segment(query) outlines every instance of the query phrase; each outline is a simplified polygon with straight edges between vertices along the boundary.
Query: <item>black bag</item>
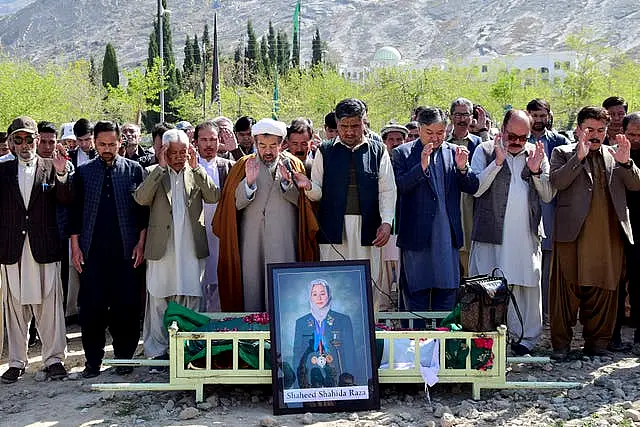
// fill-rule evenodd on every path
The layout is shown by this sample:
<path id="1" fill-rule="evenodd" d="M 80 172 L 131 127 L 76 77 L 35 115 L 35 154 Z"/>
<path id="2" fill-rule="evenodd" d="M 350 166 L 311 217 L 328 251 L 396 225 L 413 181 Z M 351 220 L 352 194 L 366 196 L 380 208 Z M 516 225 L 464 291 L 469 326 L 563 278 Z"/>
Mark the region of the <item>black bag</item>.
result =
<path id="1" fill-rule="evenodd" d="M 462 278 L 458 294 L 458 302 L 460 306 L 460 320 L 463 330 L 477 332 L 485 332 L 494 331 L 501 325 L 506 325 L 509 300 L 513 302 L 516 313 L 522 326 L 522 317 L 512 292 L 504 275 L 500 277 L 495 274 L 500 269 L 494 269 L 491 275 L 484 275 Z M 522 333 L 518 342 L 522 341 Z"/>

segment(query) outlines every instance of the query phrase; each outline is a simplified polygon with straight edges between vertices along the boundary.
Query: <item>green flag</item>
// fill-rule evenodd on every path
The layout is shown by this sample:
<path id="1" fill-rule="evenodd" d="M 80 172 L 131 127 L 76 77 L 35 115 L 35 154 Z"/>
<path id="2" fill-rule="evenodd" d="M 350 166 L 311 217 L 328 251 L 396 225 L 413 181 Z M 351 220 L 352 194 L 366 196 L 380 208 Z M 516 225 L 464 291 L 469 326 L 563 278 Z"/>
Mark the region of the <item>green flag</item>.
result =
<path id="1" fill-rule="evenodd" d="M 275 72 L 274 87 L 273 96 L 273 100 L 272 119 L 276 120 L 278 119 L 279 103 L 279 98 L 278 79 L 278 75 L 277 68 Z"/>
<path id="2" fill-rule="evenodd" d="M 300 0 L 298 0 L 296 6 L 293 17 L 293 34 L 298 33 L 299 29 L 299 17 L 301 8 L 301 4 Z"/>

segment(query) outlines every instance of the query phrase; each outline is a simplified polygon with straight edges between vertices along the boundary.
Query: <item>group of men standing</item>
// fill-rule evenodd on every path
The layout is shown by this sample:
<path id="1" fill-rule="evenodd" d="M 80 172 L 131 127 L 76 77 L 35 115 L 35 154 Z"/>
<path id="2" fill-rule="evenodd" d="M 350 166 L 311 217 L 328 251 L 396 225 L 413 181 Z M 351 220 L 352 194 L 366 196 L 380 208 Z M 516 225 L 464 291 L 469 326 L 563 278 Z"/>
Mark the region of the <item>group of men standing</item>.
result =
<path id="1" fill-rule="evenodd" d="M 634 191 L 640 190 L 640 172 L 633 159 L 640 151 L 640 113 L 624 117 L 616 134 L 607 133 L 611 117 L 605 107 L 585 107 L 578 113 L 575 144 L 547 126 L 551 110 L 546 100 L 533 99 L 524 110 L 508 110 L 498 134 L 489 139 L 484 111 L 462 97 L 452 102 L 449 114 L 435 107 L 422 107 L 416 112 L 414 139 L 406 126 L 391 124 L 382 129 L 381 137 L 369 128 L 366 104 L 358 99 L 343 99 L 325 119 L 325 134 L 336 134 L 321 142 L 309 119 L 297 118 L 289 126 L 274 120 L 243 117 L 234 124 L 222 116 L 197 126 L 157 124 L 152 133 L 154 152 L 140 150 L 138 126 L 80 120 L 73 125 L 74 149 L 70 151 L 56 141 L 53 124 L 38 126 L 30 117 L 17 117 L 7 131 L 10 154 L 0 162 L 0 210 L 5 213 L 0 226 L 0 272 L 9 348 L 9 369 L 1 377 L 4 383 L 16 382 L 26 369 L 27 329 L 33 316 L 42 341 L 45 370 L 53 380 L 66 377 L 64 308 L 71 280 L 62 273 L 67 257 L 79 275 L 79 317 L 86 360 L 84 378 L 99 376 L 108 327 L 117 359 L 132 359 L 138 343 L 140 313 L 144 297 L 143 347 L 147 358 L 167 358 L 168 339 L 162 316 L 171 301 L 199 311 L 267 311 L 266 266 L 272 262 L 370 260 L 375 308 L 390 308 L 390 275 L 399 275 L 401 309 L 447 311 L 454 307 L 460 276 L 489 273 L 499 267 L 514 290 L 522 321 L 509 309 L 509 329 L 523 340 L 511 346 L 515 355 L 530 353 L 542 333 L 543 313 L 549 313 L 555 359 L 567 358 L 578 309 L 584 326 L 585 354 L 600 355 L 619 347 L 620 310 L 624 310 L 625 251 L 629 281 L 637 281 L 637 259 L 632 230 L 639 209 L 633 207 Z M 385 246 L 399 247 L 399 271 L 385 271 Z M 637 312 L 637 291 L 629 284 L 632 306 Z M 130 367 L 117 367 L 119 375 L 131 372 Z M 141 292 L 140 277 L 145 277 L 146 292 Z M 478 135 L 469 132 L 474 122 Z"/>

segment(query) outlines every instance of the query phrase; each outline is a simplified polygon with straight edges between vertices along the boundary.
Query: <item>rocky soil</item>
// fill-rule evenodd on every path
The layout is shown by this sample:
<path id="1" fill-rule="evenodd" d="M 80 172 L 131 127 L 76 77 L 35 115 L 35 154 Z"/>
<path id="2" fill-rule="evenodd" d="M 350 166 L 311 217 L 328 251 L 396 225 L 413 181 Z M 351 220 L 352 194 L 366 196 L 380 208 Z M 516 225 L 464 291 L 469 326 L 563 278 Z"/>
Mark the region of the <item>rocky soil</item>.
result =
<path id="1" fill-rule="evenodd" d="M 272 415 L 271 388 L 266 386 L 211 386 L 206 391 L 206 402 L 195 405 L 194 392 L 98 392 L 90 390 L 91 382 L 134 382 L 167 381 L 167 374 L 149 374 L 146 368 L 136 368 L 133 374 L 122 377 L 115 374 L 112 369 L 105 369 L 100 377 L 84 381 L 79 375 L 84 363 L 78 328 L 74 326 L 69 328 L 69 356 L 66 363 L 72 373 L 66 381 L 48 381 L 40 371 L 39 346 L 30 349 L 31 363 L 24 377 L 13 385 L 0 385 L 0 426 L 166 426 L 170 425 L 219 426 L 438 426 L 621 426 L 640 425 L 640 361 L 630 353 L 620 354 L 613 358 L 585 357 L 576 349 L 568 362 L 548 364 L 512 364 L 508 379 L 516 381 L 576 381 L 582 383 L 582 388 L 571 390 L 483 390 L 481 401 L 471 401 L 471 390 L 469 385 L 437 385 L 431 389 L 429 403 L 422 385 L 405 385 L 381 386 L 381 409 L 377 411 L 353 413 L 288 415 L 276 417 Z M 549 355 L 548 330 L 543 341 L 536 351 L 536 355 Z M 5 353 L 0 361 L 0 373 L 7 369 Z M 630 329 L 624 329 L 625 339 L 630 340 L 632 336 Z"/>

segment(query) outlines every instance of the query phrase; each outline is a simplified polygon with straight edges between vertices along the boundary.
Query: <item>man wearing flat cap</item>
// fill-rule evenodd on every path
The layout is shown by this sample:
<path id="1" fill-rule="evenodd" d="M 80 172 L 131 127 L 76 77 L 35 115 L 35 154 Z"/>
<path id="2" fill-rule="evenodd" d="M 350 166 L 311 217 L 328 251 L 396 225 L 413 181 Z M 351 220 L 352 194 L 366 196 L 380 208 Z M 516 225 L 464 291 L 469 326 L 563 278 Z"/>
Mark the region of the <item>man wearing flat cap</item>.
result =
<path id="1" fill-rule="evenodd" d="M 393 149 L 405 143 L 409 132 L 405 126 L 394 123 L 390 123 L 382 128 L 381 133 L 381 137 L 386 147 L 390 156 Z"/>
<path id="2" fill-rule="evenodd" d="M 7 132 L 10 148 L 17 158 L 0 164 L 0 210 L 3 214 L 2 225 L 0 229 L 0 281 L 4 287 L 3 304 L 6 311 L 4 315 L 8 337 L 9 367 L 1 376 L 2 383 L 14 383 L 23 375 L 27 364 L 27 333 L 33 312 L 42 343 L 42 356 L 47 376 L 53 379 L 61 379 L 68 375 L 62 363 L 65 357 L 66 340 L 61 279 L 61 257 L 63 252 L 56 214 L 56 206 L 69 203 L 72 197 L 64 150 L 58 143 L 51 159 L 37 157 L 36 152 L 39 136 L 36 123 L 32 118 L 24 116 L 14 119 Z"/>
<path id="3" fill-rule="evenodd" d="M 213 231 L 220 239 L 220 255 L 218 267 L 219 289 L 222 311 L 265 311 L 267 307 L 266 278 L 266 264 L 271 263 L 310 261 L 314 258 L 315 233 L 317 229 L 309 201 L 299 190 L 289 171 L 305 173 L 304 165 L 294 156 L 286 152 L 280 152 L 280 145 L 287 134 L 286 123 L 263 118 L 251 127 L 257 152 L 244 157 L 234 165 L 229 174 L 213 222 Z"/>

